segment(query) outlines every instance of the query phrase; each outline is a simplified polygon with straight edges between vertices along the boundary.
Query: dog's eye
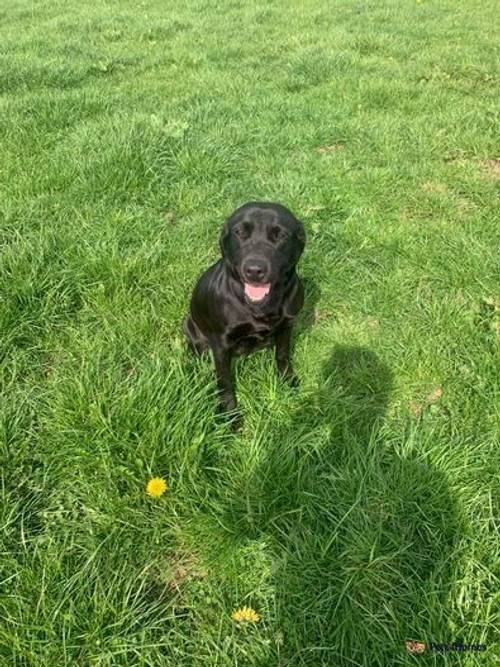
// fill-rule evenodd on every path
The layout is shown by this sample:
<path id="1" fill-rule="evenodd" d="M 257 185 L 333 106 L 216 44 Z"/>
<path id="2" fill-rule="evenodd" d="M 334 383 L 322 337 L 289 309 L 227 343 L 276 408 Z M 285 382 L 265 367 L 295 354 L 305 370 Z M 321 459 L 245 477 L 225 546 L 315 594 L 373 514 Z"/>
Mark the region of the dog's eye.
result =
<path id="1" fill-rule="evenodd" d="M 239 238 L 241 239 L 245 238 L 246 234 L 245 229 L 241 227 L 237 227 L 233 229 L 233 233 Z"/>
<path id="2" fill-rule="evenodd" d="M 270 229 L 269 234 L 269 239 L 274 242 L 284 239 L 286 235 L 282 228 L 275 226 Z"/>

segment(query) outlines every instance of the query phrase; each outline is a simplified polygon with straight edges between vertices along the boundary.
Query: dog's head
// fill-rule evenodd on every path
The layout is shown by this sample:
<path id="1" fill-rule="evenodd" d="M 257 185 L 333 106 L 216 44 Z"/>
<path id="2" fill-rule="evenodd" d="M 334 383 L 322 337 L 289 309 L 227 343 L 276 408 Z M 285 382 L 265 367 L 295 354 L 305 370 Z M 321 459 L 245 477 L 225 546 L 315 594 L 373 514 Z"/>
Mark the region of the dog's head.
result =
<path id="1" fill-rule="evenodd" d="M 221 233 L 220 244 L 222 255 L 234 274 L 243 285 L 246 298 L 253 303 L 263 302 L 276 286 L 284 284 L 292 274 L 305 246 L 305 234 L 303 225 L 288 209 L 279 204 L 260 202 L 251 202 L 240 207 L 228 218 Z"/>

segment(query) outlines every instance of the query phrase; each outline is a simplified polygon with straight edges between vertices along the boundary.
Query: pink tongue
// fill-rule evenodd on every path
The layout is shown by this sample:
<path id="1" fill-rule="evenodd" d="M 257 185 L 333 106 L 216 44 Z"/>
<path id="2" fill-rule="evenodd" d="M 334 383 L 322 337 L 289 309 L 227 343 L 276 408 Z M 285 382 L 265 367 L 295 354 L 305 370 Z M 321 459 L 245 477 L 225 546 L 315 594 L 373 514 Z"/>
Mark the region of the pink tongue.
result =
<path id="1" fill-rule="evenodd" d="M 258 284 L 254 285 L 249 283 L 244 284 L 245 293 L 248 298 L 253 301 L 259 301 L 265 298 L 270 290 L 270 283 L 262 284 Z"/>

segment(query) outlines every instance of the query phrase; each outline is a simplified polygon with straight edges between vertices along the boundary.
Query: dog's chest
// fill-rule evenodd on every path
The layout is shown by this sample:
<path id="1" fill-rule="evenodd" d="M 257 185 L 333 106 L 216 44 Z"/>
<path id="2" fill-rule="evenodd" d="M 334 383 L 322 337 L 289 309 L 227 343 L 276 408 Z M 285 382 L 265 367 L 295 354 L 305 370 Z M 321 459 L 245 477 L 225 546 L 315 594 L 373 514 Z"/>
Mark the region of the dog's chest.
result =
<path id="1" fill-rule="evenodd" d="M 255 321 L 241 322 L 230 328 L 226 335 L 227 341 L 236 353 L 244 354 L 272 345 L 276 331 L 282 321 L 282 317 L 278 317 L 267 321 Z"/>

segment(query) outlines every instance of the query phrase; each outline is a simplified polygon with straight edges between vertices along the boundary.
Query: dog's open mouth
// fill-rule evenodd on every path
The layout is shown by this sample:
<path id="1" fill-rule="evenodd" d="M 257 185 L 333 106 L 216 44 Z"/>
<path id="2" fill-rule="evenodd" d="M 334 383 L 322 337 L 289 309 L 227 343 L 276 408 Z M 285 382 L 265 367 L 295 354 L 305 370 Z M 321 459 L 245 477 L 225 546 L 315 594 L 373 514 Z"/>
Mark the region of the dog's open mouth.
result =
<path id="1" fill-rule="evenodd" d="M 270 283 L 257 284 L 253 284 L 245 282 L 244 287 L 245 294 L 250 301 L 255 302 L 260 302 L 267 296 L 270 291 L 271 287 Z"/>

